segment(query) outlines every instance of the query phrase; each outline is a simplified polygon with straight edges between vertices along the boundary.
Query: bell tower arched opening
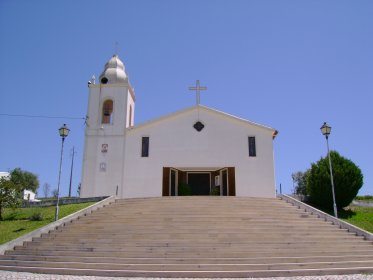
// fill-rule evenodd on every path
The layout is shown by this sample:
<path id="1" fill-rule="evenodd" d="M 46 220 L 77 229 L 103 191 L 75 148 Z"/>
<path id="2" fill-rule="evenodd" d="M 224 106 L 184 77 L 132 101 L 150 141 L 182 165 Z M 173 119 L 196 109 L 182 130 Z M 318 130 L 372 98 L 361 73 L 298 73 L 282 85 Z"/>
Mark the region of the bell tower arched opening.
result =
<path id="1" fill-rule="evenodd" d="M 102 124 L 112 124 L 113 118 L 113 100 L 109 99 L 103 103 L 102 112 Z"/>

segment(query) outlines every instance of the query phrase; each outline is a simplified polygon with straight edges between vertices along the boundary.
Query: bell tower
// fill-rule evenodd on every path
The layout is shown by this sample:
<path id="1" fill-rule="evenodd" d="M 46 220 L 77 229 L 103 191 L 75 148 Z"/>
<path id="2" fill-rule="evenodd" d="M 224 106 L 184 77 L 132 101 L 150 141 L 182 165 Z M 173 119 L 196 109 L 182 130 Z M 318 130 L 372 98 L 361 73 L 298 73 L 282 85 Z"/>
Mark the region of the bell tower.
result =
<path id="1" fill-rule="evenodd" d="M 89 92 L 87 118 L 87 125 L 85 131 L 85 142 L 83 162 L 82 182 L 80 196 L 83 197 L 115 195 L 120 195 L 122 187 L 124 164 L 124 153 L 126 130 L 132 127 L 134 123 L 135 96 L 134 91 L 129 82 L 128 77 L 123 63 L 116 54 L 105 65 L 104 69 L 99 78 L 98 84 L 93 78 L 88 84 Z"/>

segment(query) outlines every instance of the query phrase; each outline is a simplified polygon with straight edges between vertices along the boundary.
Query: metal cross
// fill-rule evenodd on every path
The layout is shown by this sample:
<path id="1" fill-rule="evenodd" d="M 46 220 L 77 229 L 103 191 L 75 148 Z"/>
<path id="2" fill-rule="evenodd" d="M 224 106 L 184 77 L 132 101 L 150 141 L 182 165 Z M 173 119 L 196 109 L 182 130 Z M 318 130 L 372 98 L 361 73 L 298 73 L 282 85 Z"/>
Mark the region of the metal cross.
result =
<path id="1" fill-rule="evenodd" d="M 203 90 L 207 90 L 207 87 L 202 86 L 201 88 L 200 83 L 200 82 L 198 79 L 196 82 L 196 86 L 194 87 L 189 87 L 189 91 L 190 90 L 196 91 L 196 105 L 199 105 L 200 103 L 200 91 Z"/>

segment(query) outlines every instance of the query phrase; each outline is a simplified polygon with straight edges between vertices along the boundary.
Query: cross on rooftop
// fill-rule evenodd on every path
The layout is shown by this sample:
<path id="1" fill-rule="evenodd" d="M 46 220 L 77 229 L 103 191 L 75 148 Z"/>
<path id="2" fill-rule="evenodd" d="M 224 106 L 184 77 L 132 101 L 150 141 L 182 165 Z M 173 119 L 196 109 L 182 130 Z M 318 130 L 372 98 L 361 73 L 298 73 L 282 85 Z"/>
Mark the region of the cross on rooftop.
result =
<path id="1" fill-rule="evenodd" d="M 199 105 L 200 103 L 200 91 L 203 90 L 207 90 L 207 87 L 201 86 L 200 85 L 200 81 L 198 80 L 196 80 L 196 86 L 194 87 L 189 87 L 189 91 L 190 90 L 196 91 L 196 105 Z"/>

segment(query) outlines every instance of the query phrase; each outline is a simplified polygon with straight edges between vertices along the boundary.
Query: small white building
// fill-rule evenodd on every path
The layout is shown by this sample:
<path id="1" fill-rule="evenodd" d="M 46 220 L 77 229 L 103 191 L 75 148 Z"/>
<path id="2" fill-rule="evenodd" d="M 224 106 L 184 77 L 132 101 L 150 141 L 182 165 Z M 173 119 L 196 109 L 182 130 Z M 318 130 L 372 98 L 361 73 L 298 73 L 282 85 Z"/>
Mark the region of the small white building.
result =
<path id="1" fill-rule="evenodd" d="M 36 199 L 35 198 L 36 194 L 33 192 L 29 190 L 24 190 L 23 195 L 23 199 L 29 201 L 41 201 Z"/>
<path id="2" fill-rule="evenodd" d="M 0 178 L 4 178 L 2 177 L 8 178 L 10 174 L 9 172 L 0 172 Z"/>
<path id="3" fill-rule="evenodd" d="M 123 198 L 170 196 L 181 195 L 182 186 L 188 185 L 192 195 L 209 195 L 213 189 L 221 195 L 238 196 L 275 197 L 275 184 L 273 148 L 273 140 L 277 134 L 276 130 L 199 104 L 139 125 L 134 126 L 135 100 L 135 93 L 129 82 L 124 66 L 118 56 L 114 55 L 106 64 L 97 84 L 92 80 L 89 84 L 88 116 L 85 139 L 81 193 L 81 197 L 103 196 L 116 194 Z"/>

